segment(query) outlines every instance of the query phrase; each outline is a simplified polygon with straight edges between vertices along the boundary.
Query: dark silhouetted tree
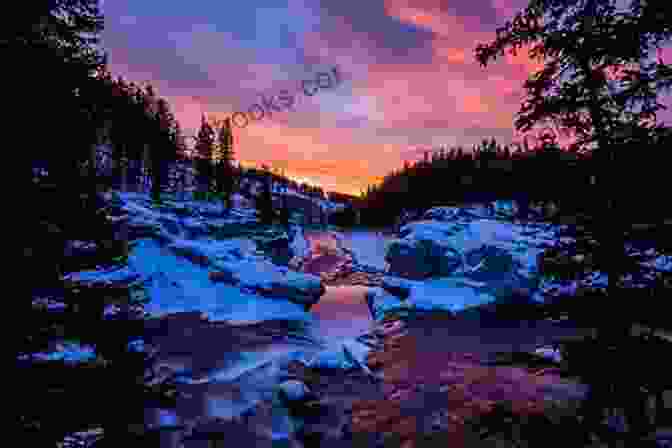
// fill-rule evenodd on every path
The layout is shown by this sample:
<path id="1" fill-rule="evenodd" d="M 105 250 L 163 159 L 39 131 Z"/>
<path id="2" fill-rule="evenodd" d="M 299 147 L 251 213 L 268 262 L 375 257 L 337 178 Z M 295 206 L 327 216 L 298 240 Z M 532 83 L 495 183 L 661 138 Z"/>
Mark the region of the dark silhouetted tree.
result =
<path id="1" fill-rule="evenodd" d="M 215 132 L 207 122 L 205 116 L 203 116 L 201 125 L 197 136 L 197 140 L 195 145 L 196 159 L 196 168 L 198 180 L 199 191 L 203 193 L 210 192 L 213 175 L 213 165 L 212 161 L 215 144 Z"/>

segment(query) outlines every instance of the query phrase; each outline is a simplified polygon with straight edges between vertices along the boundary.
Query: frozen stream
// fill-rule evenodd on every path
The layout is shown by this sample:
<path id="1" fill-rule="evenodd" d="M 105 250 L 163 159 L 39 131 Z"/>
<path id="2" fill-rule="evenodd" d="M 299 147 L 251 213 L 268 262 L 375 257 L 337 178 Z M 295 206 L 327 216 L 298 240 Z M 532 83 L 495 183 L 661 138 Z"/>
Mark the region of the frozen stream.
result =
<path id="1" fill-rule="evenodd" d="M 342 341 L 353 339 L 369 330 L 372 323 L 364 297 L 367 288 L 360 286 L 329 286 L 319 302 L 306 312 L 302 306 L 284 300 L 268 298 L 241 292 L 238 287 L 209 281 L 208 269 L 195 264 L 150 240 L 142 240 L 131 254 L 129 264 L 142 273 L 153 278 L 149 287 L 150 301 L 145 310 L 153 316 L 178 313 L 163 330 L 157 330 L 146 339 L 161 347 L 159 369 L 177 372 L 184 398 L 180 399 L 176 410 L 147 408 L 145 418 L 149 425 L 170 426 L 217 418 L 228 419 L 244 412 L 260 401 L 272 398 L 282 363 L 292 359 L 311 359 L 328 347 L 340 352 Z M 337 241 L 329 232 L 305 232 L 312 251 L 313 268 L 331 270 L 344 259 L 335 252 Z M 269 423 L 280 436 L 288 422 L 280 416 L 277 422 Z M 287 335 L 289 323 L 297 334 L 313 339 L 314 343 Z M 203 313 L 211 321 L 207 324 L 198 321 L 193 312 Z"/>

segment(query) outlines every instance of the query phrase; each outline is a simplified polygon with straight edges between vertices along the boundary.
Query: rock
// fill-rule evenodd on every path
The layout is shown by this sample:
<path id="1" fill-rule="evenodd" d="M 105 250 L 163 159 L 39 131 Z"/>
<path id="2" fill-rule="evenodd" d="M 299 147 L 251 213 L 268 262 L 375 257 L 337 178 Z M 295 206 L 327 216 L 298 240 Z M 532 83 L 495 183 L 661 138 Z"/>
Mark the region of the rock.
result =
<path id="1" fill-rule="evenodd" d="M 451 221 L 457 219 L 460 215 L 460 208 L 456 207 L 433 207 L 424 213 L 422 217 L 423 221 L 424 220 Z"/>
<path id="2" fill-rule="evenodd" d="M 208 277 L 213 282 L 222 282 L 233 285 L 238 285 L 239 281 L 231 272 L 225 271 L 210 271 Z"/>
<path id="3" fill-rule="evenodd" d="M 517 203 L 514 201 L 508 200 L 510 201 L 497 200 L 492 203 L 496 216 L 510 219 L 518 215 L 519 209 Z"/>
<path id="4" fill-rule="evenodd" d="M 505 298 L 513 296 L 520 296 L 529 297 L 536 284 L 535 279 L 521 274 L 522 264 L 514 258 L 508 250 L 489 245 L 485 245 L 478 249 L 465 253 L 468 267 L 464 275 L 468 279 L 486 284 L 484 289 L 496 297 Z"/>
<path id="5" fill-rule="evenodd" d="M 536 354 L 544 358 L 552 361 L 558 363 L 562 362 L 562 355 L 559 349 L 551 347 L 541 347 L 535 350 L 535 354 Z"/>
<path id="6" fill-rule="evenodd" d="M 380 285 L 384 290 L 388 292 L 394 296 L 398 297 L 403 300 L 408 298 L 411 293 L 411 285 L 407 282 L 402 279 L 394 277 L 386 276 L 383 277 Z"/>
<path id="7" fill-rule="evenodd" d="M 178 222 L 174 219 L 166 217 L 162 217 L 158 220 L 168 232 L 172 235 L 181 235 L 181 228 Z"/>
<path id="8" fill-rule="evenodd" d="M 355 369 L 362 370 L 367 376 L 372 376 L 372 374 L 366 365 L 366 359 L 369 349 L 366 345 L 359 342 L 355 339 L 343 341 L 340 347 L 336 346 L 327 348 L 315 354 L 312 358 L 307 361 L 308 366 L 313 369 L 325 369 L 346 370 Z"/>
<path id="9" fill-rule="evenodd" d="M 200 220 L 193 218 L 186 218 L 181 220 L 181 224 L 185 231 L 187 238 L 194 239 L 210 235 L 210 231 L 208 227 L 205 223 Z"/>
<path id="10" fill-rule="evenodd" d="M 134 240 L 144 238 L 153 238 L 160 234 L 162 230 L 161 224 L 156 220 L 149 218 L 129 215 L 130 218 L 128 222 L 128 234 L 129 240 Z"/>
<path id="11" fill-rule="evenodd" d="M 372 287 L 367 290 L 365 297 L 369 311 L 373 320 L 378 321 L 384 318 L 387 313 L 399 310 L 406 310 L 403 302 L 401 302 L 399 298 L 390 294 L 382 288 L 378 287 Z"/>
<path id="12" fill-rule="evenodd" d="M 139 284 L 142 280 L 142 275 L 127 265 L 119 269 L 105 270 L 94 270 L 77 272 L 66 275 L 63 279 L 66 285 L 73 288 L 82 287 L 91 287 L 110 286 L 127 287 L 134 284 Z"/>
<path id="13" fill-rule="evenodd" d="M 234 262 L 220 261 L 214 262 L 214 268 L 223 274 L 212 274 L 218 279 L 225 279 L 233 282 L 237 282 L 242 289 L 248 290 L 266 297 L 281 298 L 309 307 L 318 302 L 320 298 L 327 290 L 319 277 L 308 274 L 299 273 L 263 260 L 241 260 Z"/>
<path id="14" fill-rule="evenodd" d="M 384 258 L 389 265 L 388 274 L 418 280 L 434 277 L 438 277 L 451 275 L 462 263 L 462 258 L 457 250 L 444 244 L 440 241 L 429 239 L 414 240 L 412 238 L 392 241 Z"/>
<path id="15" fill-rule="evenodd" d="M 310 390 L 306 384 L 300 381 L 296 380 L 287 380 L 282 383 L 278 386 L 280 395 L 283 399 L 289 402 L 295 402 L 305 400 L 310 396 Z"/>
<path id="16" fill-rule="evenodd" d="M 212 265 L 212 261 L 202 245 L 197 245 L 185 240 L 178 240 L 169 244 L 167 248 L 176 254 L 187 259 L 193 263 L 205 267 Z"/>

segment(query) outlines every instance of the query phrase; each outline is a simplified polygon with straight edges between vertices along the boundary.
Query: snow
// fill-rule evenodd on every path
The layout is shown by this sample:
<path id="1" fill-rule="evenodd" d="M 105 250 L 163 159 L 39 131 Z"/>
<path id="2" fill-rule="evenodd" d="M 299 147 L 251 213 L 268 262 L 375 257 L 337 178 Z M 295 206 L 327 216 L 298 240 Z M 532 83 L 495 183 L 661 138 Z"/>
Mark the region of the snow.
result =
<path id="1" fill-rule="evenodd" d="M 447 310 L 453 312 L 457 312 L 469 307 L 473 307 L 493 301 L 495 297 L 478 291 L 477 288 L 471 287 L 458 279 L 448 278 L 443 278 L 419 283 L 411 287 L 411 294 L 407 300 L 413 308 L 425 310 Z"/>
<path id="2" fill-rule="evenodd" d="M 51 352 L 42 352 L 32 353 L 28 355 L 22 355 L 18 358 L 23 360 L 32 359 L 30 360 L 49 361 L 63 361 L 67 363 L 78 363 L 95 360 L 96 356 L 94 348 L 88 345 L 84 345 L 74 342 L 63 342 L 56 345 L 56 350 Z"/>
<path id="3" fill-rule="evenodd" d="M 275 265 L 267 260 L 241 260 L 232 262 L 222 261 L 217 261 L 213 264 L 215 269 L 229 274 L 243 290 L 262 291 L 266 294 L 273 294 L 275 290 L 280 290 L 280 295 L 292 293 L 286 292 L 288 288 L 297 292 L 292 299 L 300 299 L 304 296 L 311 296 L 318 295 L 321 287 L 321 278 L 313 275 L 294 272 L 285 267 Z M 307 304 L 312 302 L 311 297 L 306 297 Z"/>
<path id="4" fill-rule="evenodd" d="M 64 276 L 64 280 L 90 285 L 99 284 L 124 284 L 129 285 L 141 278 L 141 274 L 133 269 L 129 266 L 122 266 L 124 267 L 105 270 L 93 270 L 74 272 Z"/>
<path id="5" fill-rule="evenodd" d="M 358 264 L 372 267 L 383 271 L 386 267 L 385 255 L 388 245 L 392 238 L 383 236 L 377 232 L 367 231 L 351 231 L 349 232 L 343 232 L 339 239 L 343 246 L 353 253 L 354 261 Z"/>
<path id="6" fill-rule="evenodd" d="M 494 301 L 496 297 L 480 291 L 482 285 L 464 278 L 444 278 L 422 281 L 414 281 L 404 280 L 404 288 L 410 290 L 409 296 L 406 300 L 402 300 L 380 287 L 370 288 L 367 297 L 373 307 L 376 321 L 382 319 L 386 313 L 402 308 L 426 311 L 433 310 L 439 310 L 455 312 Z"/>
<path id="7" fill-rule="evenodd" d="M 199 241 L 177 238 L 166 247 L 179 254 L 188 254 L 192 256 L 202 256 L 213 262 L 220 260 L 227 261 L 237 260 L 245 258 L 254 258 L 253 254 L 256 249 L 256 245 L 253 241 L 243 238 L 233 238 L 225 240 L 201 240 Z"/>
<path id="8" fill-rule="evenodd" d="M 535 350 L 535 354 L 536 354 L 545 358 L 553 361 L 559 363 L 562 361 L 562 355 L 559 349 L 556 349 L 548 347 L 542 347 Z"/>
<path id="9" fill-rule="evenodd" d="M 296 225 L 293 229 L 294 233 L 292 241 L 290 243 L 290 248 L 293 255 L 299 259 L 303 259 L 310 256 L 311 251 L 310 246 L 304 235 L 302 228 Z"/>
<path id="10" fill-rule="evenodd" d="M 288 380 L 279 385 L 279 389 L 287 400 L 292 401 L 303 400 L 310 391 L 304 383 L 297 380 Z"/>
<path id="11" fill-rule="evenodd" d="M 453 222 L 441 222 L 433 220 L 425 220 L 408 223 L 399 230 L 404 237 L 402 241 L 410 242 L 424 240 L 429 240 L 440 246 L 454 249 L 463 255 L 470 251 L 478 249 L 485 245 L 498 247 L 507 250 L 515 260 L 522 265 L 521 274 L 529 277 L 537 273 L 537 257 L 547 247 L 555 242 L 555 233 L 559 228 L 548 225 L 535 225 L 523 226 L 509 222 L 485 219 L 461 220 Z M 465 265 L 463 269 L 470 268 Z"/>
<path id="12" fill-rule="evenodd" d="M 300 305 L 284 300 L 271 299 L 241 291 L 238 287 L 219 283 L 213 283 L 208 277 L 208 270 L 175 255 L 152 240 L 140 240 L 129 256 L 129 265 L 149 279 L 146 285 L 150 301 L 145 308 L 152 315 L 158 316 L 176 312 L 201 311 L 212 321 L 245 321 L 281 318 L 304 320 L 311 320 L 311 316 Z"/>
<path id="13" fill-rule="evenodd" d="M 329 347 L 304 360 L 308 366 L 315 368 L 334 369 L 349 369 L 355 367 L 361 368 L 366 366 L 366 358 L 371 349 L 354 338 L 349 338 L 329 345 Z"/>

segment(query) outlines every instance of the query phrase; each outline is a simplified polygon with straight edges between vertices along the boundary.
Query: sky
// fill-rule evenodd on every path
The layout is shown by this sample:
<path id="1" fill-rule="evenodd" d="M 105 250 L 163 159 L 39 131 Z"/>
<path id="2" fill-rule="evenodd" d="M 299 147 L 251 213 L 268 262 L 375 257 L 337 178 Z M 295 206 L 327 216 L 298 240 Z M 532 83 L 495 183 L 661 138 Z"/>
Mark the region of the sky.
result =
<path id="1" fill-rule="evenodd" d="M 426 149 L 461 145 L 467 149 L 485 138 L 495 137 L 502 144 L 523 141 L 512 125 L 524 94 L 523 82 L 543 65 L 520 50 L 516 56 L 508 54 L 483 69 L 474 58 L 475 45 L 495 40 L 495 30 L 527 5 L 527 0 L 253 0 L 238 2 L 195 0 L 184 2 L 114 0 L 101 5 L 106 20 L 101 42 L 108 52 L 111 73 L 137 83 L 150 81 L 160 96 L 168 100 L 186 135 L 196 135 L 203 114 L 215 121 L 234 116 L 234 147 L 237 159 L 247 166 L 266 164 L 292 178 L 322 186 L 325 190 L 358 194 L 407 161 L 419 160 Z M 254 105 L 265 101 L 282 110 L 263 116 Z M 243 115 L 234 113 L 251 111 L 256 120 L 243 121 Z M 663 50 L 664 62 L 672 60 L 671 47 Z M 672 123 L 670 110 L 661 113 L 662 121 Z M 326 75 L 335 68 L 340 82 Z"/>

